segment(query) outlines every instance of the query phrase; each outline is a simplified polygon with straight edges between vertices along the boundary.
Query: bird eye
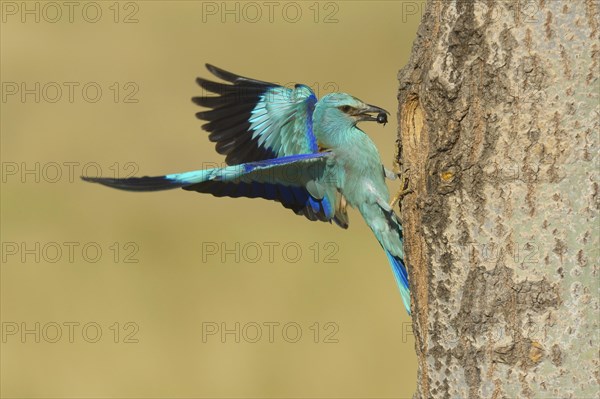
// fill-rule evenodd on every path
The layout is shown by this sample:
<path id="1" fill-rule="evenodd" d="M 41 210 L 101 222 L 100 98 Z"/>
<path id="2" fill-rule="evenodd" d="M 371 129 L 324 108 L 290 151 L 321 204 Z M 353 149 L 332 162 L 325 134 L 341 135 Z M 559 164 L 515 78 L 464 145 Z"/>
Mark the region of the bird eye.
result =
<path id="1" fill-rule="evenodd" d="M 342 112 L 347 113 L 351 111 L 354 108 L 348 105 L 343 105 L 345 106 L 340 106 L 339 108 Z"/>

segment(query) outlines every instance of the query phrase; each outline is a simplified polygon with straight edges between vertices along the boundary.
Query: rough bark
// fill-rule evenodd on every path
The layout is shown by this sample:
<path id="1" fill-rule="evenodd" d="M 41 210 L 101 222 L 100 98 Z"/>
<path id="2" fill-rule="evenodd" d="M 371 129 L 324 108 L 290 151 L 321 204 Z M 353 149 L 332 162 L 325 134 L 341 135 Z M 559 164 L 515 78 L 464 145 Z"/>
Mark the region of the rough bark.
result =
<path id="1" fill-rule="evenodd" d="M 599 208 L 598 183 L 600 111 L 599 101 L 600 83 L 599 4 L 596 0 L 476 1 L 443 1 L 428 2 L 409 63 L 400 71 L 398 161 L 414 192 L 403 197 L 401 208 L 413 302 L 413 325 L 419 362 L 417 398 L 599 398 Z"/>

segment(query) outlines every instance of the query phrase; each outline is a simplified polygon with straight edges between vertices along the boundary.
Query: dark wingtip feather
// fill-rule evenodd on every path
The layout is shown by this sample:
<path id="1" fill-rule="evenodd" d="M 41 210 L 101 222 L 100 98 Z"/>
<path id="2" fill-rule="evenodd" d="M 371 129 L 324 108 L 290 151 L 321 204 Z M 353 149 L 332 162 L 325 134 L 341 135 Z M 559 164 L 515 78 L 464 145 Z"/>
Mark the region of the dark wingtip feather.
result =
<path id="1" fill-rule="evenodd" d="M 258 86 L 269 87 L 277 86 L 275 84 L 268 82 L 241 76 L 217 67 L 211 64 L 204 64 L 208 70 L 215 76 L 219 78 L 229 82 L 238 84 L 241 82 Z"/>
<path id="2" fill-rule="evenodd" d="M 148 176 L 136 178 L 126 178 L 122 179 L 101 177 L 93 177 L 81 176 L 82 180 L 87 182 L 96 183 L 109 187 L 122 190 L 133 191 L 153 191 L 166 190 L 181 187 L 181 183 L 171 179 L 166 178 L 165 176 L 149 177 Z"/>
<path id="3" fill-rule="evenodd" d="M 213 65 L 207 63 L 205 65 L 208 71 L 212 73 L 215 76 L 226 81 L 233 82 L 242 77 L 240 76 L 224 70 Z"/>
<path id="4" fill-rule="evenodd" d="M 200 87 L 209 92 L 217 94 L 222 95 L 235 92 L 235 88 L 234 85 L 227 84 L 214 82 L 200 77 L 196 77 L 196 82 Z"/>
<path id="5" fill-rule="evenodd" d="M 214 108 L 218 106 L 226 103 L 229 99 L 229 98 L 225 96 L 218 96 L 206 97 L 198 96 L 191 99 L 197 105 L 208 108 Z"/>
<path id="6" fill-rule="evenodd" d="M 211 114 L 208 114 L 209 111 L 200 111 L 195 113 L 196 118 L 202 120 L 207 120 L 207 116 Z M 203 128 L 207 124 L 204 124 L 202 129 L 207 130 Z"/>

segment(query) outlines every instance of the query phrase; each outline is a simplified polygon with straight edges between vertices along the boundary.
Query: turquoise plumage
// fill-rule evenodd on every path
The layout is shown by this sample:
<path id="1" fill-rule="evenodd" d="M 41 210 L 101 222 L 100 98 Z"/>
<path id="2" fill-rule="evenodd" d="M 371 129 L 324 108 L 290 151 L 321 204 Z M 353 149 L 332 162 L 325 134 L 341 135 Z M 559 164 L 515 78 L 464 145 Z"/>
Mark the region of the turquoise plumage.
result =
<path id="1" fill-rule="evenodd" d="M 216 150 L 226 156 L 227 167 L 148 177 L 119 179 L 82 177 L 87 181 L 99 183 L 114 188 L 133 191 L 153 191 L 177 188 L 220 196 L 260 198 L 276 201 L 311 220 L 333 221 L 344 229 L 348 227 L 347 205 L 357 208 L 373 232 L 388 257 L 406 309 L 410 313 L 410 299 L 408 277 L 404 262 L 402 227 L 389 202 L 389 194 L 385 181 L 385 171 L 374 143 L 356 124 L 362 121 L 387 122 L 387 111 L 365 103 L 345 93 L 332 93 L 318 100 L 310 88 L 304 85 L 296 85 L 294 89 L 236 75 L 207 64 L 208 71 L 228 83 L 220 83 L 200 78 L 196 80 L 203 89 L 218 95 L 193 97 L 194 103 L 211 109 L 197 113 L 197 117 L 208 122 L 202 126 L 209 134 L 209 139 L 216 143 Z"/>

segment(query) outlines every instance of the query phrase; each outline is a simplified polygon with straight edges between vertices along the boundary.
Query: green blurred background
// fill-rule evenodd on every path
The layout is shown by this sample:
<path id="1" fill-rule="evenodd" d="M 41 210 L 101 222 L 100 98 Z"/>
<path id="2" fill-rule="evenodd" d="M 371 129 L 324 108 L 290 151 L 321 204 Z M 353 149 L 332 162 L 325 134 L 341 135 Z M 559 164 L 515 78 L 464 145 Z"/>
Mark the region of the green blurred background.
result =
<path id="1" fill-rule="evenodd" d="M 193 114 L 199 110 L 189 99 L 203 92 L 194 83 L 195 76 L 209 76 L 203 65 L 208 62 L 243 75 L 284 84 L 305 82 L 321 95 L 342 90 L 393 112 L 389 125 L 362 124 L 377 145 L 386 164 L 391 168 L 397 127 L 396 114 L 397 70 L 407 62 L 421 13 L 421 1 L 286 2 L 239 2 L 166 1 L 45 3 L 3 1 L 2 6 L 1 47 L 2 264 L 1 273 L 1 396 L 22 398 L 149 397 L 274 397 L 312 398 L 333 397 L 410 398 L 416 380 L 416 362 L 410 324 L 385 255 L 357 212 L 350 210 L 350 228 L 345 231 L 333 225 L 309 221 L 272 202 L 244 199 L 226 199 L 180 191 L 140 194 L 121 192 L 81 182 L 78 175 L 151 174 L 191 170 L 223 162 Z M 223 327 L 232 331 L 222 336 Z"/>

